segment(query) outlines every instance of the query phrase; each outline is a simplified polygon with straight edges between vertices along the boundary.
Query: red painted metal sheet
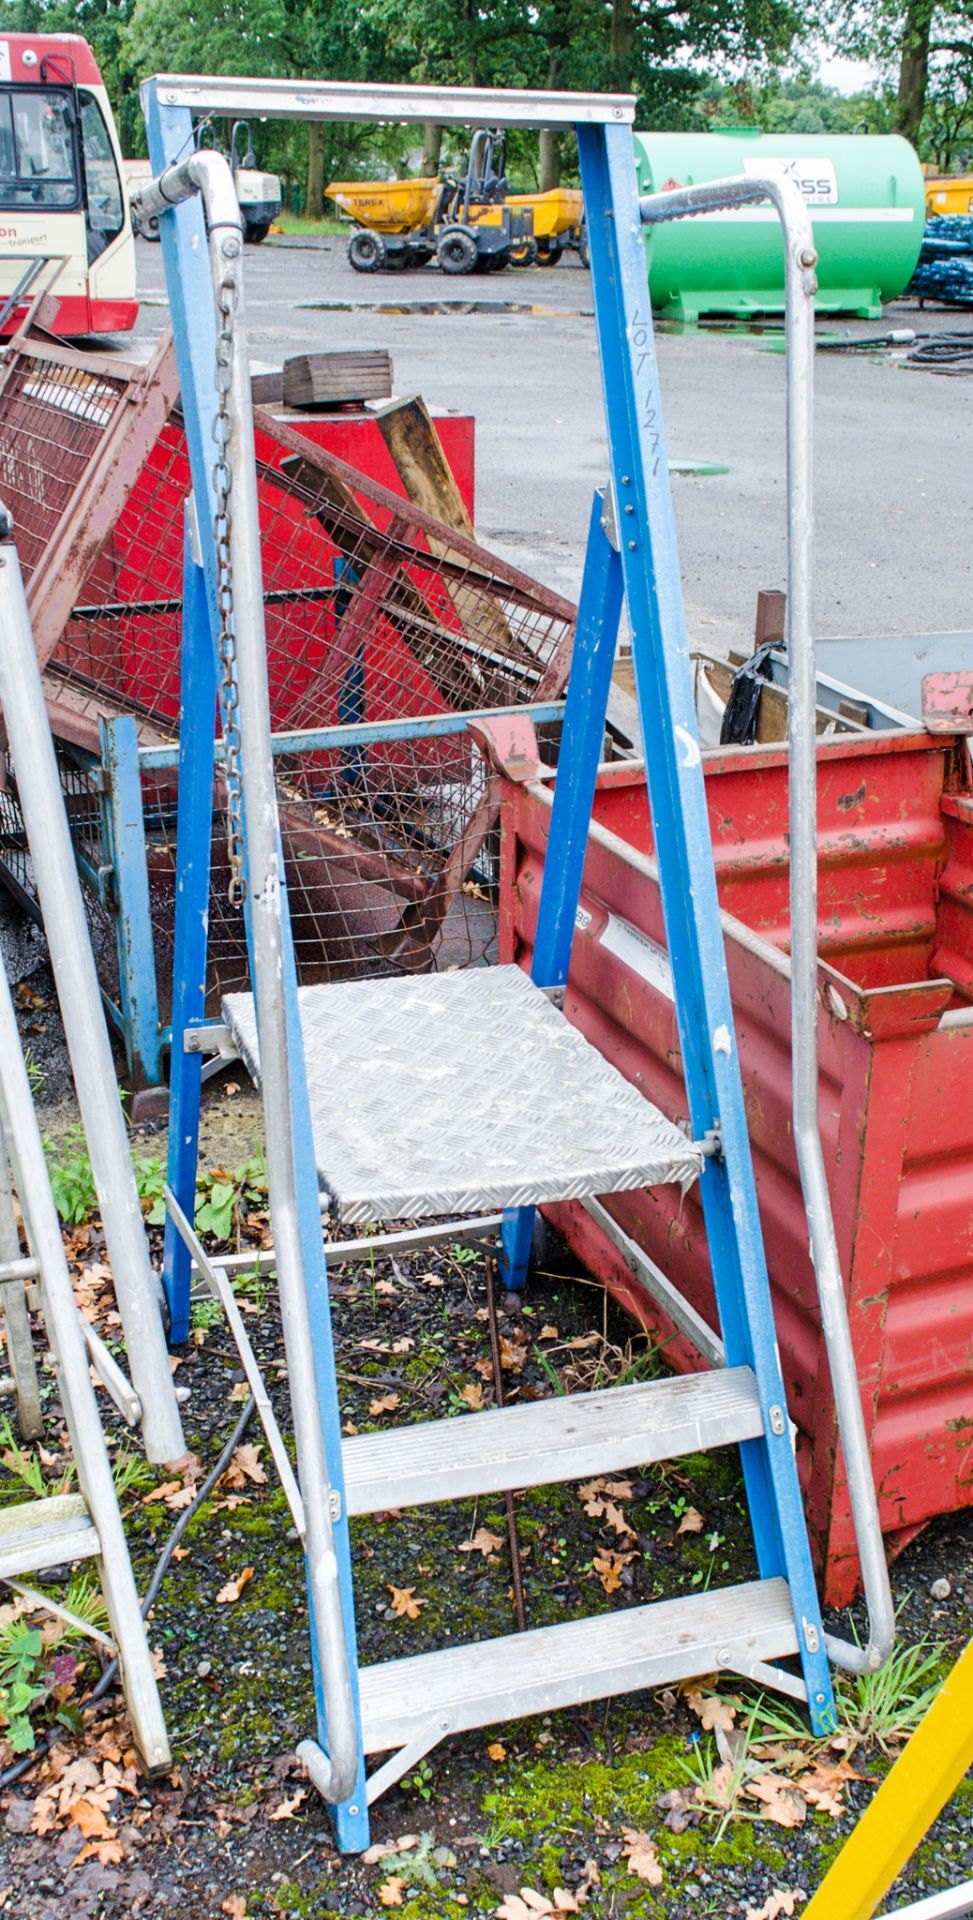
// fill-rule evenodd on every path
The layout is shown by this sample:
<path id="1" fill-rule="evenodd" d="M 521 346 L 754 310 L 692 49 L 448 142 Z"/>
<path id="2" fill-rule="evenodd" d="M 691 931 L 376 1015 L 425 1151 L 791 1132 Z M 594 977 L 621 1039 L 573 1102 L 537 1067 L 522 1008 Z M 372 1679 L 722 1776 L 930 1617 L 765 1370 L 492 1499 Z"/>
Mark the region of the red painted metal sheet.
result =
<path id="1" fill-rule="evenodd" d="M 965 754 L 955 739 L 920 734 L 831 740 L 819 745 L 820 918 L 819 1116 L 884 1529 L 893 1547 L 930 1516 L 973 1502 L 973 1030 L 973 799 Z M 755 1167 L 780 1344 L 812 1535 L 830 1604 L 844 1604 L 855 1590 L 858 1568 L 791 1134 L 785 751 L 730 748 L 707 756 L 707 792 Z M 643 778 L 638 768 L 614 765 L 600 774 L 565 1008 L 567 1016 L 672 1118 L 684 1118 L 686 1105 Z M 715 1312 L 699 1198 L 665 1188 L 611 1198 L 609 1210 L 712 1324 Z M 530 964 L 550 808 L 538 792 L 504 785 L 500 958 Z M 699 1355 L 642 1291 L 581 1206 L 572 1204 L 548 1210 L 577 1253 L 641 1322 L 667 1339 L 666 1355 L 679 1369 L 699 1366 Z"/>

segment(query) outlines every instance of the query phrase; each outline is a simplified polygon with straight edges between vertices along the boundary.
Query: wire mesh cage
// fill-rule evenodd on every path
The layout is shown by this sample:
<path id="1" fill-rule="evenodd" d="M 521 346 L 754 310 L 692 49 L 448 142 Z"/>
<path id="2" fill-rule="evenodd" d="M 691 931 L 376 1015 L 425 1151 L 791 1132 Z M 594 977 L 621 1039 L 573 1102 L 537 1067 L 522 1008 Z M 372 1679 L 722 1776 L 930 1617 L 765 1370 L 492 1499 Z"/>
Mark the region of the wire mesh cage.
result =
<path id="1" fill-rule="evenodd" d="M 458 715 L 556 700 L 566 684 L 575 609 L 483 548 L 329 454 L 268 412 L 257 410 L 255 438 L 268 662 L 282 840 L 301 981 L 476 963 L 490 957 L 495 927 L 492 897 L 496 808 L 490 776 Z M 87 551 L 67 618 L 42 655 L 54 734 L 77 749 L 98 751 L 99 721 L 130 714 L 142 749 L 170 748 L 177 739 L 185 508 L 192 483 L 179 410 L 171 409 L 136 465 L 128 460 L 97 549 Z M 90 518 L 95 506 L 83 478 L 100 461 L 124 396 L 88 367 L 74 416 L 64 395 L 74 391 L 66 367 L 48 392 L 16 388 L 24 484 L 13 501 L 29 573 L 64 539 L 64 514 Z M 162 1019 L 167 1017 L 176 875 L 176 776 L 173 754 L 168 765 L 143 767 L 142 786 L 150 907 Z M 213 801 L 209 1003 L 247 978 L 242 918 L 229 904 L 222 774 L 218 769 Z M 67 430 L 76 463 L 57 500 L 64 510 L 56 526 L 46 504 L 46 453 Z M 15 409 L 0 387 L 0 447 Z M 193 716 L 194 724 L 219 726 L 217 714 Z"/>

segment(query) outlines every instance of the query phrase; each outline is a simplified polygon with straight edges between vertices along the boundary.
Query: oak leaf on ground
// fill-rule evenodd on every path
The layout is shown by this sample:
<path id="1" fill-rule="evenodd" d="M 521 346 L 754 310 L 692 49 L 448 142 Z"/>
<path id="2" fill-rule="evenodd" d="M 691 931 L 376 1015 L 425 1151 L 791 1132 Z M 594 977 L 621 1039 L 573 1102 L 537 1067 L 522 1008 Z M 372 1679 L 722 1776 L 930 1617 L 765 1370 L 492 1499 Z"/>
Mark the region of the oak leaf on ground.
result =
<path id="1" fill-rule="evenodd" d="M 625 1566 L 636 1557 L 633 1551 L 624 1553 L 611 1549 L 606 1549 L 593 1557 L 592 1566 L 606 1592 L 610 1594 L 621 1587 L 621 1574 Z"/>
<path id="2" fill-rule="evenodd" d="M 396 1411 L 401 1406 L 401 1398 L 399 1394 L 394 1392 L 388 1392 L 371 1400 L 368 1410 L 370 1416 L 377 1417 L 383 1413 Z"/>
<path id="3" fill-rule="evenodd" d="M 659 1863 L 655 1844 L 647 1834 L 638 1830 L 624 1828 L 623 1833 L 623 1857 L 627 1862 L 629 1869 L 649 1885 L 660 1886 L 664 1877 Z"/>
<path id="4" fill-rule="evenodd" d="M 464 1553 L 479 1552 L 484 1558 L 492 1561 L 496 1558 L 497 1552 L 504 1544 L 502 1537 L 493 1533 L 487 1528 L 481 1525 L 473 1536 L 459 1545 L 459 1551 Z"/>
<path id="5" fill-rule="evenodd" d="M 806 1900 L 806 1893 L 800 1888 L 774 1889 L 760 1909 L 748 1908 L 745 1920 L 781 1920 L 781 1916 L 793 1916 L 796 1910 L 796 1903 Z"/>
<path id="6" fill-rule="evenodd" d="M 803 1825 L 807 1816 L 807 1800 L 782 1777 L 769 1772 L 764 1772 L 749 1780 L 744 1788 L 747 1795 L 763 1803 L 766 1817 L 785 1828 L 793 1828 Z"/>
<path id="7" fill-rule="evenodd" d="M 248 1481 L 256 1485 L 263 1485 L 267 1483 L 267 1474 L 259 1459 L 261 1448 L 260 1444 L 242 1443 L 236 1448 L 227 1469 L 222 1478 L 222 1486 L 230 1488 L 241 1487 Z"/>
<path id="8" fill-rule="evenodd" d="M 716 1693 L 704 1695 L 698 1690 L 687 1693 L 687 1705 L 700 1721 L 704 1731 L 710 1731 L 719 1728 L 726 1732 L 732 1731 L 735 1723 L 736 1711 L 734 1706 Z"/>
<path id="9" fill-rule="evenodd" d="M 275 1822 L 293 1818 L 297 1809 L 307 1797 L 307 1790 L 299 1786 L 291 1799 L 285 1798 L 278 1806 L 269 1812 L 268 1819 Z"/>
<path id="10" fill-rule="evenodd" d="M 391 1596 L 390 1606 L 394 1615 L 414 1620 L 419 1618 L 421 1608 L 427 1604 L 425 1599 L 416 1596 L 414 1588 L 401 1589 L 389 1584 L 388 1589 Z"/>
<path id="11" fill-rule="evenodd" d="M 230 1604 L 239 1600 L 244 1589 L 254 1574 L 254 1569 L 251 1565 L 243 1568 L 237 1577 L 227 1582 L 219 1591 L 216 1596 L 216 1604 L 221 1605 Z"/>

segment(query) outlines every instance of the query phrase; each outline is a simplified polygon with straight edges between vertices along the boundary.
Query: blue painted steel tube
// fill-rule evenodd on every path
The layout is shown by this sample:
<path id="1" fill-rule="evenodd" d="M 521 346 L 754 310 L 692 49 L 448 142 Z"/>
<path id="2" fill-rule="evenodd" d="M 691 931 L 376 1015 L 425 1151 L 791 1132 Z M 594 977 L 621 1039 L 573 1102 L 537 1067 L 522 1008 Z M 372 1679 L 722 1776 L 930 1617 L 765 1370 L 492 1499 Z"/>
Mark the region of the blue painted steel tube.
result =
<path id="1" fill-rule="evenodd" d="M 230 542 L 236 580 L 236 636 L 244 787 L 257 798 L 245 837 L 249 945 L 262 1052 L 269 1177 L 300 1476 L 308 1526 L 307 1574 L 319 1740 L 313 1776 L 325 1792 L 341 1771 L 348 1783 L 332 1810 L 342 1851 L 360 1851 L 369 1841 L 359 1706 L 351 1561 L 330 1314 L 290 922 L 274 799 L 250 395 L 239 279 L 233 266 L 238 292 L 236 332 L 229 360 L 232 479 Z M 199 198 L 160 208 L 160 222 L 205 570 L 212 640 L 218 639 L 213 483 L 216 349 L 215 296 Z M 189 111 L 162 107 L 154 81 L 145 90 L 152 163 L 159 173 L 193 152 Z M 223 273 L 239 255 L 227 241 L 228 226 L 215 228 Z M 329 1757 L 328 1699 L 336 1702 L 335 1758 Z M 258 949 L 268 963 L 254 968 L 253 955 Z M 196 224 L 178 224 L 188 208 Z M 339 1504 L 332 1513 L 329 1488 Z"/>
<path id="2" fill-rule="evenodd" d="M 137 728 L 134 717 L 127 715 L 99 722 L 105 782 L 102 802 L 108 830 L 115 892 L 112 908 L 114 914 L 122 1020 L 128 1068 L 138 1081 L 154 1087 L 161 1081 L 160 1030 L 157 983 L 151 919 Z"/>
<path id="3" fill-rule="evenodd" d="M 630 135 L 624 128 L 577 129 L 613 480 L 622 530 L 621 553 L 668 946 L 676 987 L 676 1005 L 693 1133 L 699 1139 L 719 1120 L 724 1153 L 704 1163 L 701 1191 L 728 1365 L 750 1364 L 756 1374 L 765 1424 L 765 1438 L 740 1447 L 758 1559 L 763 1575 L 785 1574 L 789 1581 L 813 1725 L 821 1733 L 834 1727 L 833 1697 L 779 1362 L 753 1174 L 712 857 L 666 456 L 652 322 L 645 280 L 643 237 Z"/>
<path id="4" fill-rule="evenodd" d="M 395 741 L 451 736 L 466 731 L 471 722 L 514 714 L 531 718 L 538 725 L 554 722 L 562 718 L 566 707 L 563 699 L 522 704 L 515 707 L 491 708 L 459 713 L 445 713 L 410 716 L 392 720 L 297 730 L 274 734 L 271 739 L 274 756 L 325 750 L 341 751 L 348 748 Z M 140 749 L 140 765 L 143 771 L 167 770 L 178 765 L 178 747 Z M 224 758 L 223 742 L 216 741 L 215 754 L 218 762 Z"/>
<path id="5" fill-rule="evenodd" d="M 562 986 L 567 980 L 598 767 L 600 761 L 622 599 L 622 571 L 618 552 L 612 547 L 603 526 L 604 500 L 599 490 L 593 502 L 558 762 L 550 830 L 531 969 L 532 978 L 540 986 Z M 525 1284 L 530 1257 L 535 1208 L 506 1209 L 501 1236 L 500 1274 L 508 1289 L 519 1292 Z"/>
<path id="6" fill-rule="evenodd" d="M 213 747 L 216 717 L 216 660 L 211 641 L 205 575 L 192 556 L 188 525 L 184 544 L 181 687 L 172 1025 L 167 1181 L 188 1220 L 194 1217 L 203 1057 L 184 1051 L 183 1033 L 205 1020 L 213 785 Z M 191 1257 L 171 1218 L 166 1215 L 163 1278 L 170 1316 L 170 1344 L 181 1345 L 189 1338 Z"/>

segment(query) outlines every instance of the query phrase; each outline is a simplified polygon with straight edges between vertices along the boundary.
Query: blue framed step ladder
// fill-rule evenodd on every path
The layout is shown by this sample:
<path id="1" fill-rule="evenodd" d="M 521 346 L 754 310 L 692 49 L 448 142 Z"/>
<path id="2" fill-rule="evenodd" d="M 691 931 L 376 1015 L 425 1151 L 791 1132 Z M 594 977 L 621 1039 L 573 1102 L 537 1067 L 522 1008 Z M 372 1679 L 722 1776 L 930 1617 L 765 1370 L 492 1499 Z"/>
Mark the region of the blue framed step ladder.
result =
<path id="1" fill-rule="evenodd" d="M 305 1547 L 318 1726 L 298 1752 L 333 1813 L 342 1850 L 368 1845 L 368 1804 L 449 1733 L 724 1668 L 798 1697 L 820 1734 L 835 1725 L 830 1660 L 877 1666 L 888 1649 L 883 1563 L 867 1457 L 855 1452 L 854 1359 L 833 1361 L 846 1454 L 862 1524 L 873 1632 L 862 1649 L 827 1639 L 821 1620 L 774 1329 L 712 859 L 667 467 L 644 249 L 644 222 L 769 197 L 784 221 L 793 326 L 813 348 L 813 241 L 797 188 L 762 179 L 638 200 L 631 133 L 635 102 L 617 97 L 156 76 L 142 90 L 156 181 L 142 193 L 142 213 L 159 215 L 193 477 L 185 555 L 173 1033 L 166 1283 L 174 1339 L 185 1338 L 192 1265 L 223 1298 L 227 1288 L 192 1232 L 202 1062 L 207 1052 L 240 1053 L 262 1087 L 271 1213 L 297 1454 L 297 1479 L 289 1494 Z M 193 147 L 194 112 L 569 128 L 577 131 L 610 455 L 610 479 L 593 504 L 531 978 L 512 967 L 297 987 L 274 787 L 238 207 L 224 162 Z M 341 1438 L 321 1209 L 358 1226 L 394 1218 L 442 1222 L 441 1234 L 497 1235 L 506 1286 L 524 1286 L 535 1205 L 670 1180 L 700 1182 L 726 1366 L 699 1375 L 452 1418 L 365 1437 Z M 760 1578 L 741 1585 L 359 1669 L 349 1519 L 361 1513 L 573 1479 L 732 1443 L 739 1445 Z M 690 1120 L 688 1136 L 658 1112 L 564 1020 L 556 1001 L 567 974 L 622 600 L 627 607 Z M 214 775 L 228 823 L 230 870 L 246 921 L 253 993 L 228 998 L 220 1024 L 205 1020 L 207 912 Z M 814 913 L 813 654 L 808 633 L 812 735 L 797 823 Z M 810 548 L 791 528 L 792 588 L 799 623 Z M 807 353 L 788 386 L 791 427 L 807 424 Z M 820 1279 L 839 1346 L 843 1297 L 838 1266 Z M 817 1076 L 813 986 L 801 1063 Z M 816 1255 L 827 1237 L 809 1174 Z M 423 1090 L 435 1086 L 436 1124 L 429 1124 Z M 366 1755 L 391 1756 L 366 1778 Z"/>

